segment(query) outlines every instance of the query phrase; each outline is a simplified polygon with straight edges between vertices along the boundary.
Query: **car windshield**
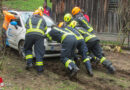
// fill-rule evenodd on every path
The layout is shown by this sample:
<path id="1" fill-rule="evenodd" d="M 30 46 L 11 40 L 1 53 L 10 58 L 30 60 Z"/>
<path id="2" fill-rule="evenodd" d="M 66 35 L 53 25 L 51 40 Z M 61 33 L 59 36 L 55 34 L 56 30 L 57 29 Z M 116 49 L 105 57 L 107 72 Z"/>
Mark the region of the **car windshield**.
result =
<path id="1" fill-rule="evenodd" d="M 43 17 L 45 20 L 47 24 L 47 26 L 51 26 L 56 24 L 55 23 L 50 17 L 44 15 Z"/>
<path id="2" fill-rule="evenodd" d="M 23 12 L 19 14 L 21 15 L 24 25 L 25 25 L 29 17 L 32 16 L 32 12 Z M 43 17 L 45 20 L 48 27 L 49 27 L 53 25 L 55 25 L 54 21 L 49 17 L 45 15 L 43 15 Z"/>

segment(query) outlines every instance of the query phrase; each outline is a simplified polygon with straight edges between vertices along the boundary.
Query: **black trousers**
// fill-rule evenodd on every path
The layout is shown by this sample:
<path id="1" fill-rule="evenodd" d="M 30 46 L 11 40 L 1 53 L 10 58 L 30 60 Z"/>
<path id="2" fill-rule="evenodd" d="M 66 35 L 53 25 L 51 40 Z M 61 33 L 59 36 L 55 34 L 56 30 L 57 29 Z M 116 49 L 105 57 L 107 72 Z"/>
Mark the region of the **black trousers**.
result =
<path id="1" fill-rule="evenodd" d="M 25 55 L 27 56 L 31 55 L 30 56 L 32 55 L 32 48 L 34 44 L 34 50 L 36 59 L 36 63 L 42 63 L 38 65 L 36 64 L 38 66 L 38 70 L 40 71 L 43 70 L 43 66 L 42 61 L 43 63 L 43 57 L 45 52 L 44 41 L 44 37 L 43 37 L 39 35 L 32 34 L 30 35 L 26 35 L 25 38 L 24 51 L 25 49 Z M 32 62 L 33 57 L 32 59 L 32 57 L 27 57 L 26 60 L 27 60 L 27 64 L 33 63 Z"/>
<path id="2" fill-rule="evenodd" d="M 89 51 L 93 53 L 94 55 L 100 59 L 103 57 L 102 53 L 102 49 L 99 43 L 99 41 L 94 41 L 92 42 L 86 43 Z"/>
<path id="3" fill-rule="evenodd" d="M 87 46 L 84 40 L 85 39 L 80 39 L 82 40 L 78 40 L 77 44 L 77 48 L 79 52 L 79 53 L 82 57 L 82 61 L 83 60 L 87 58 L 87 54 L 88 50 Z"/>
<path id="4" fill-rule="evenodd" d="M 72 59 L 72 61 L 74 57 L 74 53 L 76 49 L 77 41 L 75 37 L 73 36 L 67 36 L 62 43 L 61 56 L 61 60 L 64 64 L 68 61 L 66 60 Z"/>

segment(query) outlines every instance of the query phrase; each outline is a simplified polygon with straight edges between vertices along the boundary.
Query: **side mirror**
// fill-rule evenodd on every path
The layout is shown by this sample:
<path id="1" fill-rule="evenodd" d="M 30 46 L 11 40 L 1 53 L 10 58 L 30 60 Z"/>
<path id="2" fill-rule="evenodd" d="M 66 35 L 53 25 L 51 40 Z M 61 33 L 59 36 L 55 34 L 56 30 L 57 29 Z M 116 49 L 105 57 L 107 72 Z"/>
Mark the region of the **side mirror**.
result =
<path id="1" fill-rule="evenodd" d="M 15 21 L 11 21 L 10 24 L 16 26 L 18 23 Z"/>

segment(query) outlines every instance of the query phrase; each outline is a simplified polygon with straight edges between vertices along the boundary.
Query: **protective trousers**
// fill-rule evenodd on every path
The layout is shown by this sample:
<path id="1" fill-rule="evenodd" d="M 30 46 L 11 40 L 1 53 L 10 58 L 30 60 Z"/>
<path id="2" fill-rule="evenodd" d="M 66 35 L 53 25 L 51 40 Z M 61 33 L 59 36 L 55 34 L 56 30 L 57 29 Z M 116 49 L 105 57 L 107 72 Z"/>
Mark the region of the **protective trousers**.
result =
<path id="1" fill-rule="evenodd" d="M 76 38 L 74 36 L 68 35 L 64 40 L 62 43 L 61 55 L 61 59 L 62 63 L 66 66 L 65 67 L 70 69 L 70 70 L 75 67 L 76 67 L 76 66 L 73 60 L 75 49 L 76 51 L 76 46 L 77 42 Z"/>
<path id="2" fill-rule="evenodd" d="M 102 49 L 99 43 L 99 41 L 93 41 L 95 42 L 87 43 L 88 48 L 96 57 L 100 59 L 100 63 L 104 65 L 108 70 L 108 72 L 113 74 L 115 71 L 115 69 L 112 65 L 111 61 L 107 60 L 106 59 L 102 54 Z"/>
<path id="3" fill-rule="evenodd" d="M 87 55 L 88 49 L 85 42 L 84 43 L 84 39 L 80 39 L 82 40 L 78 40 L 77 47 L 77 48 L 79 52 L 82 57 L 83 63 L 85 63 L 86 69 L 89 71 L 93 70 L 92 69 L 91 65 L 90 60 Z"/>
<path id="4" fill-rule="evenodd" d="M 99 43 L 99 41 L 94 41 L 92 42 L 86 43 L 90 52 L 92 52 L 98 59 L 99 57 L 101 64 L 105 59 L 105 58 L 102 54 L 102 49 Z M 102 62 L 102 60 L 103 60 L 103 61 Z"/>
<path id="5" fill-rule="evenodd" d="M 33 44 L 34 46 L 34 50 L 36 59 L 36 63 L 37 71 L 43 71 L 43 56 L 45 51 L 44 42 L 44 38 L 43 37 L 39 35 L 32 34 L 30 35 L 26 35 L 25 38 L 25 42 L 24 47 L 27 63 L 27 65 L 34 63 L 32 61 L 33 58 L 32 51 Z"/>

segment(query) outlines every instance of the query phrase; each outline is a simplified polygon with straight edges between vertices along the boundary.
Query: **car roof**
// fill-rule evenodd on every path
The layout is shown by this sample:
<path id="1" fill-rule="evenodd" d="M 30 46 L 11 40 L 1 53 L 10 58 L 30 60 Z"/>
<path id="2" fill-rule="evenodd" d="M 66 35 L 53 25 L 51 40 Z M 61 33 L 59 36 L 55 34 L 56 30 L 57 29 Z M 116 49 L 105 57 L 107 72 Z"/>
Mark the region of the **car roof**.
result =
<path id="1" fill-rule="evenodd" d="M 33 12 L 31 11 L 19 11 L 9 10 L 10 13 L 17 14 L 21 16 L 23 13 L 27 14 L 25 13 L 30 13 L 30 15 L 33 15 Z M 54 22 L 54 24 L 55 24 L 54 20 L 50 17 L 44 14 L 43 13 L 43 17 L 44 19 L 48 18 Z M 45 21 L 47 22 L 46 19 Z"/>

